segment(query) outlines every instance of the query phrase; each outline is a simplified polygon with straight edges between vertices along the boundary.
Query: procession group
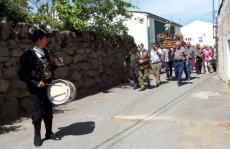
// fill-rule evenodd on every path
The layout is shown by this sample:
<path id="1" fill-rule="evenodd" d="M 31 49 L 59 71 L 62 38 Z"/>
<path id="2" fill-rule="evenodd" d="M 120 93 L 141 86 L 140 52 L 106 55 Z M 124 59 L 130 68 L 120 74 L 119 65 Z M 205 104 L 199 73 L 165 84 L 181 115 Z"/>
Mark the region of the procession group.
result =
<path id="1" fill-rule="evenodd" d="M 52 62 L 46 47 L 45 49 L 50 34 L 44 30 L 40 29 L 35 29 L 33 33 L 29 37 L 33 43 L 30 48 L 21 55 L 19 63 L 18 73 L 19 79 L 27 84 L 30 93 L 33 99 L 33 108 L 32 123 L 34 126 L 34 131 L 33 141 L 35 146 L 38 147 L 42 145 L 45 140 L 60 140 L 63 138 L 52 132 L 53 122 L 53 103 L 51 103 L 47 94 L 48 86 L 52 85 L 52 82 L 55 81 L 54 70 L 64 65 L 63 58 L 56 57 Z M 206 45 L 202 48 L 197 44 L 195 48 L 191 46 L 189 42 L 185 45 L 182 45 L 180 41 L 177 41 L 174 47 L 163 49 L 159 48 L 158 44 L 153 43 L 151 51 L 146 50 L 141 42 L 137 47 L 136 44 L 131 45 L 130 50 L 125 58 L 124 65 L 126 69 L 129 65 L 130 77 L 133 83 L 133 89 L 137 89 L 140 86 L 139 92 L 146 89 L 144 82 L 146 78 L 148 88 L 151 88 L 149 77 L 150 68 L 152 69 L 156 80 L 156 86 L 158 87 L 161 83 L 160 77 L 163 64 L 166 69 L 166 74 L 167 80 L 172 79 L 172 69 L 174 65 L 175 76 L 177 79 L 178 86 L 181 86 L 182 80 L 182 74 L 184 70 L 186 75 L 186 80 L 190 80 L 191 77 L 193 60 L 196 64 L 196 68 L 197 74 L 200 74 L 203 63 L 205 67 L 205 74 L 210 72 L 209 68 L 210 62 L 216 60 L 215 47 L 212 49 Z M 44 121 L 45 127 L 45 138 L 42 140 L 41 131 L 42 120 Z M 58 93 L 55 97 L 62 95 L 66 96 L 65 93 Z M 212 67 L 215 72 L 217 67 Z M 53 95 L 52 100 L 55 98 Z M 60 84 L 56 86 L 60 86 Z"/>
<path id="2" fill-rule="evenodd" d="M 192 72 L 194 66 L 196 69 L 196 75 L 202 74 L 202 69 L 206 75 L 211 72 L 211 65 L 214 72 L 216 71 L 216 57 L 217 59 L 216 50 L 216 46 L 210 46 L 204 44 L 202 48 L 199 43 L 193 46 L 189 43 L 191 42 L 183 43 L 176 41 L 173 48 L 160 48 L 158 44 L 154 43 L 152 44 L 152 48 L 150 51 L 144 48 L 144 45 L 141 43 L 136 46 L 136 44 L 134 44 L 130 47 L 130 51 L 128 53 L 125 58 L 124 64 L 124 68 L 129 68 L 129 79 L 134 90 L 140 87 L 139 91 L 143 91 L 147 88 L 150 89 L 151 87 L 149 76 L 151 70 L 152 70 L 156 81 L 156 87 L 159 87 L 161 84 L 161 79 L 160 77 L 162 68 L 165 67 L 166 76 L 166 80 L 172 80 L 173 72 L 173 68 L 176 76 L 178 88 L 182 85 L 182 74 L 185 73 L 185 80 L 190 81 Z M 146 87 L 144 83 L 145 79 L 147 83 Z"/>

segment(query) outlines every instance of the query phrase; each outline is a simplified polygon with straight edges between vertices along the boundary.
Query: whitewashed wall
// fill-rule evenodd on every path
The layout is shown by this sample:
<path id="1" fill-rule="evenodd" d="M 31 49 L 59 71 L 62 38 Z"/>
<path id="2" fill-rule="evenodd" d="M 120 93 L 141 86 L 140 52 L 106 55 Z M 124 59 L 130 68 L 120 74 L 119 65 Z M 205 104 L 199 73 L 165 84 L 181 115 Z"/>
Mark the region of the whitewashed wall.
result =
<path id="1" fill-rule="evenodd" d="M 217 27 L 218 47 L 218 66 L 217 70 L 220 77 L 223 81 L 229 84 L 230 76 L 230 26 L 230 0 L 224 0 L 221 8 L 219 12 L 220 12 L 217 19 Z"/>
<path id="2" fill-rule="evenodd" d="M 148 25 L 147 14 L 139 13 L 133 13 L 133 15 L 131 19 L 131 20 L 125 22 L 125 23 L 128 28 L 128 34 L 134 37 L 134 41 L 136 44 L 141 43 L 143 43 L 146 49 L 147 47 L 148 49 L 148 34 L 147 29 Z M 143 19 L 143 22 L 141 23 L 140 24 L 140 19 Z"/>
<path id="3" fill-rule="evenodd" d="M 215 39 L 213 39 L 213 24 L 208 22 L 199 21 L 197 20 L 181 28 L 181 31 L 184 36 L 184 39 L 188 38 L 192 38 L 191 39 L 190 43 L 194 45 L 198 43 L 201 45 L 206 44 L 213 46 L 215 43 Z M 202 37 L 203 41 L 204 42 L 199 42 L 199 37 Z"/>

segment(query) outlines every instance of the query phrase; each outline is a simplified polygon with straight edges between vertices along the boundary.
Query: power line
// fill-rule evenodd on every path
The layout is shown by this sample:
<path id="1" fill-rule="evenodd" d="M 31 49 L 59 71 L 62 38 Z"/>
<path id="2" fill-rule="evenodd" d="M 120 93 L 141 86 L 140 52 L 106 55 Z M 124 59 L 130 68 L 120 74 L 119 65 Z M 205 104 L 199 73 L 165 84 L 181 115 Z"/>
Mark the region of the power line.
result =
<path id="1" fill-rule="evenodd" d="M 140 0 L 129 0 L 129 2 L 133 4 L 134 3 L 136 3 L 136 7 L 138 7 L 139 1 Z"/>

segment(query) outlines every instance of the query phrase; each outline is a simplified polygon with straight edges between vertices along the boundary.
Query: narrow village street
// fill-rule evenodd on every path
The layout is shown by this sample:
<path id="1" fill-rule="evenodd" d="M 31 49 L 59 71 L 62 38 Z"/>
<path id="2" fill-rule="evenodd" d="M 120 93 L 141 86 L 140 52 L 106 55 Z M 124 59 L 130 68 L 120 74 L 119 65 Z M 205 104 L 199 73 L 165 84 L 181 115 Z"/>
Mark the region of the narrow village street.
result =
<path id="1" fill-rule="evenodd" d="M 230 143 L 230 98 L 229 87 L 218 78 L 215 73 L 197 75 L 193 73 L 192 81 L 183 82 L 182 86 L 178 88 L 175 79 L 171 81 L 165 81 L 165 74 L 162 74 L 162 84 L 157 88 L 155 87 L 155 80 L 151 73 L 151 83 L 153 88 L 140 92 L 129 87 L 119 86 L 72 102 L 62 106 L 56 107 L 54 118 L 53 131 L 62 137 L 61 141 L 45 140 L 40 149 L 73 149 L 77 148 L 82 149 L 172 149 L 229 149 Z M 13 125 L 6 125 L 1 128 L 0 143 L 0 149 L 30 149 L 35 148 L 33 144 L 33 126 L 29 118 L 17 122 Z M 45 132 L 43 123 L 42 126 L 42 138 L 44 138 Z"/>

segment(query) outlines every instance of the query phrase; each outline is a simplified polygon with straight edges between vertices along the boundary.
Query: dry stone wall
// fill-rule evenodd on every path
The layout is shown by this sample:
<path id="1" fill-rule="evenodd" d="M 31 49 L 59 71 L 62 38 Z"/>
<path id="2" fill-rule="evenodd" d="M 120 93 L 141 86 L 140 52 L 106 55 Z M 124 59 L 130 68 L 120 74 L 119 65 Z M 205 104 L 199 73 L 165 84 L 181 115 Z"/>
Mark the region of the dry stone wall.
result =
<path id="1" fill-rule="evenodd" d="M 55 77 L 73 82 L 78 92 L 94 88 L 103 88 L 116 85 L 121 83 L 121 78 L 123 71 L 123 63 L 124 57 L 130 45 L 134 43 L 134 41 L 132 37 L 123 38 L 122 36 L 113 37 L 108 39 L 91 35 L 92 34 L 78 34 L 68 31 L 54 31 L 52 36 L 49 39 L 50 47 L 58 57 L 63 57 L 65 65 L 63 67 L 59 67 L 55 72 Z M 24 23 L 20 23 L 14 26 L 13 28 L 6 23 L 0 23 L 0 119 L 3 119 L 7 117 L 17 115 L 23 112 L 30 111 L 32 110 L 32 100 L 27 88 L 26 84 L 19 80 L 17 74 L 20 56 L 30 47 L 32 43 L 28 37 L 28 32 L 30 31 L 30 27 Z M 52 54 L 50 59 L 53 59 Z"/>

